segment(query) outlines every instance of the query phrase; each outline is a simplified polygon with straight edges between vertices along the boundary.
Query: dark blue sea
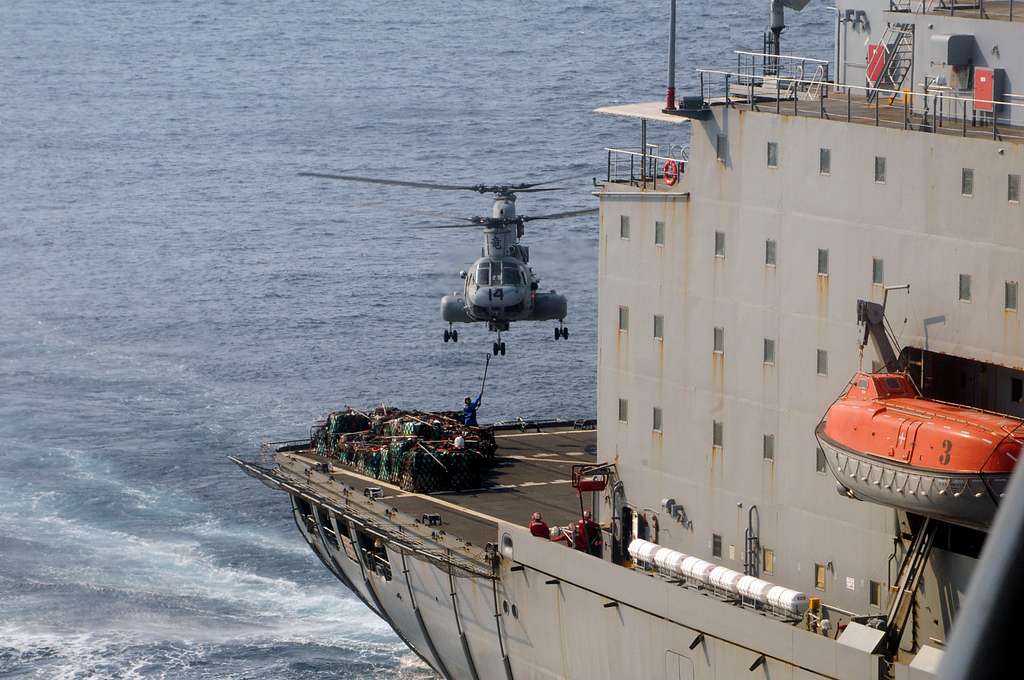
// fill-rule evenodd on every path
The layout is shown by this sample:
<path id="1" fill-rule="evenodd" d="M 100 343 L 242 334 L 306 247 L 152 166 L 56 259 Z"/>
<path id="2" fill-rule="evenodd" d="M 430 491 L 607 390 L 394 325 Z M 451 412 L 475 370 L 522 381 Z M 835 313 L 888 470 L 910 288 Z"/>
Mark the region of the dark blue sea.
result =
<path id="1" fill-rule="evenodd" d="M 315 561 L 292 525 L 286 500 L 241 473 L 225 456 L 256 453 L 262 441 L 302 436 L 316 417 L 345 404 L 453 408 L 478 388 L 491 339 L 483 328 L 464 328 L 458 345 L 443 344 L 437 299 L 461 285 L 458 274 L 480 251 L 476 230 L 425 231 L 428 210 L 458 217 L 490 213 L 490 200 L 477 194 L 394 189 L 297 177 L 298 171 L 340 171 L 459 183 L 527 181 L 572 176 L 564 191 L 520 196 L 519 210 L 534 214 L 596 206 L 590 179 L 605 171 L 605 146 L 638 146 L 638 125 L 589 113 L 601 105 L 663 96 L 668 1 L 313 2 L 309 0 L 4 0 L 0 5 L 0 678 L 421 678 L 431 672 Z M 592 217 L 531 225 L 526 237 L 541 284 L 569 295 L 571 340 L 554 342 L 551 323 L 515 326 L 505 338 L 509 354 L 491 364 L 481 417 L 595 415 L 597 220 Z M 680 90 L 693 83 L 696 65 L 729 66 L 734 48 L 760 49 L 768 2 L 682 2 L 680 6 Z M 816 3 L 791 18 L 786 52 L 830 57 L 833 10 Z M 651 128 L 652 142 L 685 143 L 678 130 Z"/>

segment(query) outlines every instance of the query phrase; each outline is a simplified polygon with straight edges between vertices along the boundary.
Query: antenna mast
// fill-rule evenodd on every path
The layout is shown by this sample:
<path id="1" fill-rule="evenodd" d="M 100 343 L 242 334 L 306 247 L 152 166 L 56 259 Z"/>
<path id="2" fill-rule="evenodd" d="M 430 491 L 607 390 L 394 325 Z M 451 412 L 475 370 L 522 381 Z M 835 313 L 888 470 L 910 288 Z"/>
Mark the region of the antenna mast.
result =
<path id="1" fill-rule="evenodd" d="M 676 43 L 676 34 L 677 0 L 671 0 L 670 27 L 669 63 L 668 70 L 668 82 L 666 100 L 666 110 L 676 110 L 675 87 Z"/>

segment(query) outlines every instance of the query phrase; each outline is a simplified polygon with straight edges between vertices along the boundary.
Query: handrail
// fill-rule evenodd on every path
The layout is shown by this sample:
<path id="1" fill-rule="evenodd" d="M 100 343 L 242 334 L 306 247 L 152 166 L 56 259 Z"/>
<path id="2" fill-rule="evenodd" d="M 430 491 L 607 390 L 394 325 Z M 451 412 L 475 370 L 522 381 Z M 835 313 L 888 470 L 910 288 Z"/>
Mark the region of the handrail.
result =
<path id="1" fill-rule="evenodd" d="M 963 137 L 990 137 L 994 140 L 1024 141 L 1024 101 L 1011 101 L 979 98 L 930 89 L 896 89 L 837 83 L 824 79 L 772 73 L 756 76 L 731 70 L 713 69 L 696 69 L 699 79 L 700 96 L 707 106 L 714 101 L 730 108 L 740 104 L 753 110 L 760 110 L 770 101 L 776 113 L 782 114 L 785 100 L 785 112 L 793 115 L 840 119 L 883 127 L 894 127 L 930 133 L 958 133 Z M 805 104 L 801 110 L 800 102 L 817 98 L 810 108 Z M 884 104 L 880 101 L 883 97 L 889 100 Z"/>
<path id="2" fill-rule="evenodd" d="M 986 0 L 890 0 L 890 11 L 899 12 L 922 13 L 940 13 L 955 16 L 957 12 L 974 14 L 983 19 L 1003 19 L 1014 20 L 1014 0 L 1009 0 L 1005 8 L 995 7 L 986 7 Z"/>
<path id="3" fill-rule="evenodd" d="M 619 149 L 610 147 L 605 149 L 607 153 L 607 173 L 606 182 L 625 183 L 645 188 L 649 185 L 656 190 L 660 180 L 665 183 L 664 172 L 665 164 L 676 163 L 676 182 L 684 173 L 688 158 L 684 148 L 679 157 L 665 156 L 646 150 Z"/>
<path id="4" fill-rule="evenodd" d="M 914 97 L 929 97 L 940 96 L 943 100 L 952 101 L 987 104 L 1024 108 L 1024 103 L 1017 103 L 998 100 L 991 100 L 972 97 L 964 97 L 912 90 L 895 90 L 848 84 L 831 83 L 832 88 L 841 89 L 857 90 L 866 92 L 875 91 L 885 94 Z M 719 75 L 733 78 L 748 77 L 748 74 L 741 74 L 736 72 L 711 69 L 694 69 L 699 74 Z M 791 82 L 810 85 L 816 82 L 812 80 L 786 77 L 781 79 Z M 1014 95 L 1015 99 L 1021 95 Z"/>
<path id="5" fill-rule="evenodd" d="M 829 60 L 824 60 L 806 57 L 802 57 L 793 55 L 778 55 L 767 53 L 739 50 L 734 50 L 733 53 L 737 55 L 760 57 L 764 57 L 772 59 L 783 60 L 791 60 L 799 62 L 806 62 L 829 65 Z"/>

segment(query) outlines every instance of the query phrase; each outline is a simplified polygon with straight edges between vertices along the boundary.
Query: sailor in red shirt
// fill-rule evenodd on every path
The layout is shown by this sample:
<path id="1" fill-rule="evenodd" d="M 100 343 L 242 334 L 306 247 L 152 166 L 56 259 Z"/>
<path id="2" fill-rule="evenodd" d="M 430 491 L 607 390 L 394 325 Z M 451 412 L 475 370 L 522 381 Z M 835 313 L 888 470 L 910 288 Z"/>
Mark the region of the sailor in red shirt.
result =
<path id="1" fill-rule="evenodd" d="M 577 536 L 575 544 L 576 549 L 587 552 L 593 555 L 599 555 L 601 550 L 602 543 L 600 529 L 599 525 L 592 519 L 592 514 L 590 510 L 586 510 L 582 519 L 577 522 Z"/>
<path id="2" fill-rule="evenodd" d="M 537 537 L 541 537 L 546 539 L 550 539 L 550 530 L 548 526 L 544 521 L 540 512 L 534 512 L 528 527 L 532 535 Z"/>

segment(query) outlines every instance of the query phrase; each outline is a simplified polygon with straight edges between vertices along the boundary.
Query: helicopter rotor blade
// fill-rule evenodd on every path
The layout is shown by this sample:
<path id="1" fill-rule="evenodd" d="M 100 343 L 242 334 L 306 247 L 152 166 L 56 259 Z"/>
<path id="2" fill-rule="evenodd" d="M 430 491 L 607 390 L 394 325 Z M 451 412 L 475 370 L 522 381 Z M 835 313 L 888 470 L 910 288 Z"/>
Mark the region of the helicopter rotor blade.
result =
<path id="1" fill-rule="evenodd" d="M 564 187 L 543 187 L 541 188 L 534 188 L 518 189 L 514 190 L 514 193 L 531 193 L 538 192 L 555 191 L 559 191 L 564 190 Z"/>
<path id="2" fill-rule="evenodd" d="M 523 216 L 519 218 L 525 222 L 530 221 L 566 218 L 585 215 L 598 213 L 600 208 L 589 208 L 591 209 L 586 209 L 536 216 Z"/>
<path id="3" fill-rule="evenodd" d="M 517 192 L 548 184 L 558 183 L 580 178 L 582 176 L 568 176 L 559 178 L 547 180 L 541 182 L 523 183 L 509 186 L 509 188 Z"/>
<path id="4" fill-rule="evenodd" d="M 477 186 L 450 185 L 422 182 L 415 182 L 351 175 L 344 175 L 324 173 L 304 172 L 299 172 L 299 176 L 312 177 L 386 185 L 446 190 L 466 190 L 477 191 Z"/>
<path id="5" fill-rule="evenodd" d="M 447 225 L 425 225 L 417 227 L 419 229 L 446 229 L 469 228 L 478 228 L 485 225 L 475 224 L 449 224 Z"/>

